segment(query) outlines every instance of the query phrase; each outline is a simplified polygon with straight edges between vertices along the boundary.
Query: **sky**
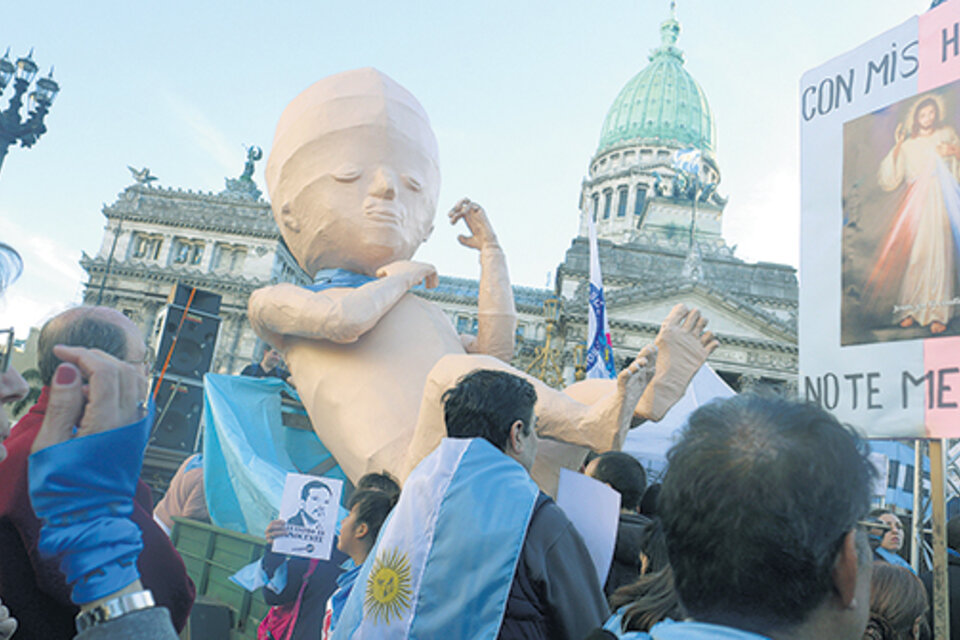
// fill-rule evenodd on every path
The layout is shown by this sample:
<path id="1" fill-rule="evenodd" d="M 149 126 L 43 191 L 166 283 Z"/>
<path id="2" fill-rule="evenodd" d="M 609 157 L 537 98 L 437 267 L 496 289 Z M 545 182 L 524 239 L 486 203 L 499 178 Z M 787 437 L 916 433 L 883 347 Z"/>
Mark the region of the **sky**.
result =
<path id="1" fill-rule="evenodd" d="M 149 167 L 159 186 L 217 193 L 243 170 L 245 145 L 258 144 L 268 155 L 276 122 L 286 104 L 315 80 L 345 70 L 372 65 L 399 81 L 423 103 L 438 136 L 443 179 L 436 232 L 415 258 L 435 264 L 440 274 L 477 277 L 476 253 L 460 246 L 442 214 L 462 196 L 484 205 L 507 255 L 514 284 L 545 287 L 577 232 L 580 187 L 598 143 L 603 118 L 622 87 L 647 64 L 649 51 L 659 44 L 659 25 L 669 14 L 668 0 L 490 0 L 483 2 L 353 0 L 349 2 L 291 0 L 275 3 L 230 0 L 139 2 L 104 0 L 35 1 L 5 4 L 0 48 L 10 47 L 14 59 L 32 48 L 44 75 L 53 64 L 61 90 L 46 120 L 48 131 L 32 149 L 11 148 L 0 170 L 0 239 L 16 247 L 24 257 L 25 272 L 0 301 L 0 326 L 14 325 L 19 335 L 69 304 L 79 302 L 85 275 L 78 263 L 82 253 L 97 253 L 105 222 L 101 209 L 134 181 L 126 167 Z M 795 3 L 736 0 L 678 0 L 677 12 L 687 69 L 704 89 L 718 129 L 719 193 L 730 199 L 724 214 L 724 235 L 743 260 L 799 264 L 799 82 L 801 74 L 926 10 L 930 0 L 809 0 Z M 266 193 L 261 160 L 253 177 Z M 0 99 L 5 110 L 10 86 Z"/>

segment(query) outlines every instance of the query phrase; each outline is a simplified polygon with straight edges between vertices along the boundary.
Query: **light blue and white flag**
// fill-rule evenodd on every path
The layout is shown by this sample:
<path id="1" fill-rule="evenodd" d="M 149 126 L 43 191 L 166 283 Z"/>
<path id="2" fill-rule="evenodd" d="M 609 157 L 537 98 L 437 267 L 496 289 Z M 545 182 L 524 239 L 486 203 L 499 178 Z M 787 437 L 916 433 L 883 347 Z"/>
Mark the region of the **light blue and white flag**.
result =
<path id="1" fill-rule="evenodd" d="M 594 219 L 595 211 L 588 215 L 588 232 L 590 259 L 588 330 L 586 361 L 586 377 L 611 379 L 617 376 L 614 362 L 604 296 L 597 244 L 596 229 Z"/>
<path id="2" fill-rule="evenodd" d="M 270 521 L 276 519 L 286 476 L 289 472 L 303 473 L 328 460 L 331 454 L 312 431 L 290 428 L 283 426 L 280 391 L 284 390 L 295 396 L 296 391 L 278 378 L 259 378 L 213 374 L 204 375 L 203 443 L 203 460 L 205 495 L 211 519 L 216 526 L 261 536 Z M 322 475 L 340 479 L 346 478 L 339 466 L 334 466 Z"/>
<path id="3" fill-rule="evenodd" d="M 701 168 L 701 150 L 693 147 L 676 150 L 673 156 L 673 168 L 681 171 L 692 176 L 698 176 Z"/>
<path id="4" fill-rule="evenodd" d="M 508 595 L 539 490 L 524 468 L 485 440 L 446 438 L 408 477 L 400 497 L 358 575 L 352 591 L 333 634 L 334 640 L 433 638 L 495 639 L 500 629 Z"/>

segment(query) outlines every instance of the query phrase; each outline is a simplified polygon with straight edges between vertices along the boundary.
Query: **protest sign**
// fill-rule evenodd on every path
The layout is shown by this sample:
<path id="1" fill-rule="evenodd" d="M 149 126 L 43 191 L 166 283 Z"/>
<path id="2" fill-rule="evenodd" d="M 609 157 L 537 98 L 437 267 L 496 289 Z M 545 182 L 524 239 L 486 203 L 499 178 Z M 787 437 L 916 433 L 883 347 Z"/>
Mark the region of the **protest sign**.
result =
<path id="1" fill-rule="evenodd" d="M 605 584 L 612 562 L 618 526 L 621 500 L 620 494 L 606 484 L 584 475 L 564 468 L 560 470 L 557 498 L 557 502 L 582 538 L 590 554 L 601 585 Z"/>
<path id="2" fill-rule="evenodd" d="M 960 425 L 960 184 L 960 4 L 949 3 L 908 21 L 803 75 L 800 88 L 801 140 L 800 391 L 871 437 L 959 437 Z"/>
<path id="3" fill-rule="evenodd" d="M 291 473 L 286 478 L 280 508 L 280 518 L 286 521 L 287 535 L 273 541 L 273 550 L 278 553 L 326 560 L 330 558 L 342 488 L 342 481 L 336 479 Z"/>

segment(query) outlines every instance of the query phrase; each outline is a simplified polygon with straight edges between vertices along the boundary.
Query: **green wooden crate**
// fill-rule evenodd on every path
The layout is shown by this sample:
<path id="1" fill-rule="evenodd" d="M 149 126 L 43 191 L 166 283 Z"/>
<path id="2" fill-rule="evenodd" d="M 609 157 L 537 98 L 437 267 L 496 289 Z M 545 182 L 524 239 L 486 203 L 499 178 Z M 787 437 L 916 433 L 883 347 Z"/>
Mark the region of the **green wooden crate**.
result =
<path id="1" fill-rule="evenodd" d="M 233 640 L 255 640 L 258 625 L 269 609 L 260 592 L 250 593 L 228 580 L 230 575 L 263 555 L 267 545 L 265 539 L 232 531 L 189 519 L 174 517 L 172 540 L 184 561 L 188 574 L 196 585 L 197 595 L 222 603 L 233 611 L 233 628 L 230 635 Z"/>

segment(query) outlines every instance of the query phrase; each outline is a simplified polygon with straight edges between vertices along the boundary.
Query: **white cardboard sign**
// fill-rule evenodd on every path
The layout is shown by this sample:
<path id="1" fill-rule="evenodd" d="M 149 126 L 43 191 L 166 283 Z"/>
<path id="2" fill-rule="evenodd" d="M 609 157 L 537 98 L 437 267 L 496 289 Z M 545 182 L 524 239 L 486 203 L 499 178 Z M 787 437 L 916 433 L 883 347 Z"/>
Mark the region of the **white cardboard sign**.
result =
<path id="1" fill-rule="evenodd" d="M 342 488 L 342 480 L 302 474 L 290 473 L 286 478 L 280 506 L 280 519 L 285 520 L 288 535 L 276 539 L 273 543 L 273 551 L 278 553 L 326 560 L 330 558 Z"/>
<path id="2" fill-rule="evenodd" d="M 621 500 L 620 494 L 607 485 L 585 475 L 561 468 L 558 485 L 557 502 L 583 539 L 593 561 L 601 586 L 605 583 L 610 569 L 614 551 L 618 526 Z"/>

